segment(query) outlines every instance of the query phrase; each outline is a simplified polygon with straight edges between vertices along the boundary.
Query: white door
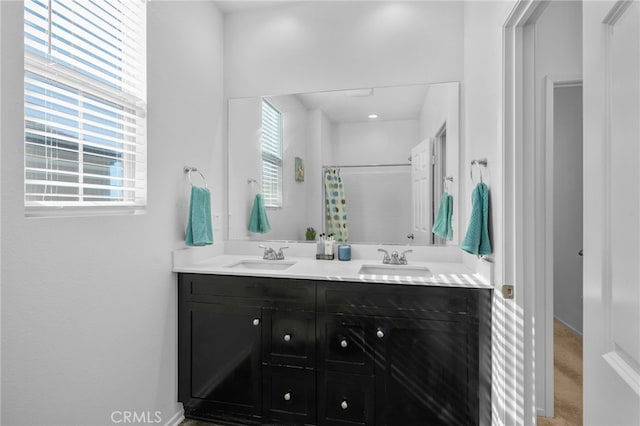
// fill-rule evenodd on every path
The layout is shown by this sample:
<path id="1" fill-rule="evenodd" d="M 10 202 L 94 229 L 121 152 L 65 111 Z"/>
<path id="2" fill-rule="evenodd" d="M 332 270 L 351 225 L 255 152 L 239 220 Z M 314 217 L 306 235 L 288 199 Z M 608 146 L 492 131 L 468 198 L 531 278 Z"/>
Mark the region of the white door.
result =
<path id="1" fill-rule="evenodd" d="M 584 424 L 589 425 L 640 425 L 640 83 L 640 6 L 638 2 L 585 1 L 583 5 L 584 121 L 584 396 Z"/>
<path id="2" fill-rule="evenodd" d="M 431 187 L 430 182 L 431 160 L 431 155 L 430 151 L 431 143 L 430 139 L 426 139 L 411 149 L 411 155 L 412 202 L 412 228 L 411 233 L 414 237 L 413 242 L 420 244 L 431 244 L 431 225 L 432 221 L 431 210 Z"/>

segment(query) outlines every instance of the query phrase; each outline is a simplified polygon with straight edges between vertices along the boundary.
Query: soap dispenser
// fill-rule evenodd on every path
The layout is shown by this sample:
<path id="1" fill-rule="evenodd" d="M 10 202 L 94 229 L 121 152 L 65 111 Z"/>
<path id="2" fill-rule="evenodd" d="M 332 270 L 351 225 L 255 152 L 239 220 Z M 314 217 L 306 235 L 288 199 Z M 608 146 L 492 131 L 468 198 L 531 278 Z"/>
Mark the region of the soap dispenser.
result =
<path id="1" fill-rule="evenodd" d="M 324 233 L 322 233 L 318 236 L 317 243 L 317 248 L 316 257 L 318 258 L 323 256 L 325 251 L 324 248 Z"/>

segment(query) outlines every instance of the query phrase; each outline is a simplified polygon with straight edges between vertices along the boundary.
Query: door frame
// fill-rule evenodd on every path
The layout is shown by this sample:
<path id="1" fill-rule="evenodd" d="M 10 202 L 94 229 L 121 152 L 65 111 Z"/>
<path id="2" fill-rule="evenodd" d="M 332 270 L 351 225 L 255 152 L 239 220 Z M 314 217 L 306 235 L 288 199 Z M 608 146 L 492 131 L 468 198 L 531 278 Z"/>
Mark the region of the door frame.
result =
<path id="1" fill-rule="evenodd" d="M 543 321 L 545 346 L 541 349 L 544 353 L 544 367 L 545 405 L 539 414 L 549 417 L 554 417 L 554 288 L 555 284 L 554 279 L 554 196 L 554 149 L 555 145 L 554 134 L 554 111 L 555 89 L 563 87 L 582 87 L 583 83 L 581 74 L 562 76 L 545 76 L 545 129 L 544 146 L 545 156 L 544 189 L 545 209 L 544 232 L 544 286 L 536 286 L 536 300 L 544 300 L 544 314 Z"/>
<path id="2" fill-rule="evenodd" d="M 540 268 L 539 264 L 544 261 L 542 239 L 536 226 L 545 219 L 536 216 L 536 167 L 540 167 L 535 157 L 540 154 L 535 150 L 535 82 L 533 72 L 535 64 L 534 48 L 535 36 L 535 24 L 549 2 L 541 0 L 518 0 L 503 27 L 503 115 L 502 167 L 504 175 L 502 188 L 504 200 L 503 209 L 503 282 L 514 285 L 514 299 L 504 301 L 505 319 L 505 344 L 509 349 L 504 361 L 505 373 L 505 408 L 503 424 L 516 425 L 536 423 L 535 342 L 535 318 L 536 283 L 543 279 L 544 267 Z"/>

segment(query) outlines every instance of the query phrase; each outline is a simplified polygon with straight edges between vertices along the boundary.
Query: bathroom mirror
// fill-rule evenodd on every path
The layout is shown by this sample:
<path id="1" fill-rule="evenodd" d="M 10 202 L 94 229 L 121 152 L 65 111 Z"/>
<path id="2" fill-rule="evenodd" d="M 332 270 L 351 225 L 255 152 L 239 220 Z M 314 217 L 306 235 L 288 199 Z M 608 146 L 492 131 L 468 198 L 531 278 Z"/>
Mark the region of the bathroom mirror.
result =
<path id="1" fill-rule="evenodd" d="M 305 241 L 308 228 L 314 228 L 316 234 L 342 229 L 349 243 L 441 245 L 459 243 L 458 193 L 459 169 L 459 82 L 366 88 L 250 98 L 230 99 L 228 103 L 229 240 L 276 240 Z M 431 231 L 444 191 L 453 197 L 452 225 L 453 237 L 449 240 L 435 236 Z M 247 231 L 250 219 L 257 220 L 265 210 L 271 230 L 265 233 Z M 255 196 L 262 193 L 263 209 Z"/>

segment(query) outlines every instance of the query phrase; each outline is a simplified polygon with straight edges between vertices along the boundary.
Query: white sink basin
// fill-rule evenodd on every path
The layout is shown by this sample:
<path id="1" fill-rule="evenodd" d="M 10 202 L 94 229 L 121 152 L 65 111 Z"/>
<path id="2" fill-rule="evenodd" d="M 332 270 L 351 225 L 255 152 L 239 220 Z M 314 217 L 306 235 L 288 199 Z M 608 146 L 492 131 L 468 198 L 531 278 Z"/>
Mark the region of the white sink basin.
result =
<path id="1" fill-rule="evenodd" d="M 403 265 L 388 265 L 384 264 L 370 265 L 365 264 L 360 267 L 359 274 L 364 275 L 388 276 L 411 277 L 430 277 L 432 274 L 428 267 L 423 266 Z"/>
<path id="2" fill-rule="evenodd" d="M 289 268 L 297 262 L 292 261 L 272 260 L 243 260 L 227 266 L 229 268 L 259 269 L 264 270 L 284 270 Z"/>

